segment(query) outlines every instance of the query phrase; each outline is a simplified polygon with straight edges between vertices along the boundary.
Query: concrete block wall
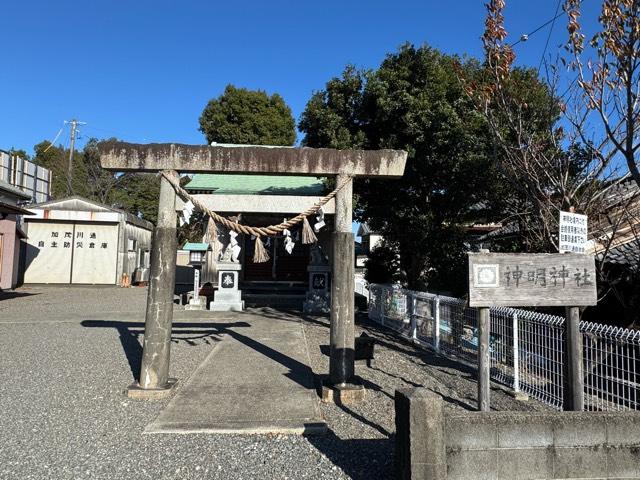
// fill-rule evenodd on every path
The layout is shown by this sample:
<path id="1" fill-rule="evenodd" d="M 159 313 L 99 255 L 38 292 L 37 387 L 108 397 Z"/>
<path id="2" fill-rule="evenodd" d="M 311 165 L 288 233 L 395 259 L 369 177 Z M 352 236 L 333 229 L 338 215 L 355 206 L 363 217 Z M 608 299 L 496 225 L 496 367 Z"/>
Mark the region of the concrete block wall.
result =
<path id="1" fill-rule="evenodd" d="M 472 412 L 441 416 L 442 426 L 433 426 L 433 417 L 427 419 L 428 412 L 441 406 L 443 400 L 431 394 L 427 397 L 421 389 L 410 389 L 396 392 L 396 421 L 406 425 L 397 425 L 396 446 L 396 466 L 399 478 L 448 480 L 467 479 L 559 479 L 574 478 L 587 479 L 640 478 L 640 414 L 633 412 L 543 412 Z M 441 448 L 446 452 L 446 470 L 435 475 L 425 475 L 421 465 L 431 462 L 426 455 Z M 406 451 L 424 444 L 430 445 L 429 449 L 421 451 L 421 455 L 407 458 Z M 397 411 L 407 408 L 412 411 L 411 422 L 407 424 L 407 412 Z M 417 428 L 421 422 L 424 428 Z M 409 433 L 406 426 L 411 426 Z"/>

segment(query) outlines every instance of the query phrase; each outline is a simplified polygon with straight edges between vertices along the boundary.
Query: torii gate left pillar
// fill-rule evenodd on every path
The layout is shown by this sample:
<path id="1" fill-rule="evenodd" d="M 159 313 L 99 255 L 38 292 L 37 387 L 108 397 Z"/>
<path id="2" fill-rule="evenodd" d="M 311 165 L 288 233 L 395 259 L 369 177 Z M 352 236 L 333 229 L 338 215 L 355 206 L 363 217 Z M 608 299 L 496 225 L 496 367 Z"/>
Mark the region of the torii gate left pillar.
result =
<path id="1" fill-rule="evenodd" d="M 354 374 L 354 253 L 353 236 L 350 229 L 352 211 L 351 198 L 353 177 L 400 177 L 404 174 L 407 152 L 392 150 L 370 150 L 366 151 L 233 145 L 200 146 L 173 144 L 131 144 L 119 142 L 104 142 L 99 145 L 102 168 L 113 171 L 156 172 L 166 170 L 174 170 L 181 173 L 197 173 L 269 174 L 335 177 L 339 183 L 348 180 L 337 196 L 334 240 L 330 345 L 330 372 L 323 389 L 323 399 L 344 403 L 357 399 L 363 390 L 357 384 Z M 175 194 L 166 180 L 162 179 L 159 208 L 158 223 L 154 231 L 142 361 L 139 382 L 128 389 L 129 396 L 140 398 L 161 398 L 169 393 L 175 381 L 169 378 L 169 371 L 176 250 L 176 227 Z"/>

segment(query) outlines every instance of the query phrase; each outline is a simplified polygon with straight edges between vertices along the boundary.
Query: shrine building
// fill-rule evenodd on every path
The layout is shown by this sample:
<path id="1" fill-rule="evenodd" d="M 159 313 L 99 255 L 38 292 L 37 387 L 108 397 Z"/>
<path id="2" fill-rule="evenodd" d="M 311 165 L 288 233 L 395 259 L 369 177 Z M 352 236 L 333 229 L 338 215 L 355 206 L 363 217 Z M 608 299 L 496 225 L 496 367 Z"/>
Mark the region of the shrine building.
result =
<path id="1" fill-rule="evenodd" d="M 209 209 L 229 218 L 237 218 L 240 223 L 258 227 L 273 225 L 293 217 L 321 200 L 328 191 L 321 179 L 312 177 L 296 176 L 220 174 L 195 174 L 185 189 L 205 203 Z M 290 231 L 294 247 L 287 249 L 284 234 L 262 238 L 270 259 L 263 263 L 254 263 L 252 259 L 254 251 L 254 239 L 249 235 L 239 235 L 236 239 L 241 248 L 238 259 L 241 266 L 239 280 L 245 301 L 248 306 L 269 304 L 274 306 L 274 297 L 291 306 L 300 306 L 304 300 L 309 286 L 309 267 L 314 263 L 327 263 L 330 252 L 335 201 L 331 200 L 323 208 L 323 215 L 308 218 L 313 228 L 317 223 L 319 228 L 316 232 L 319 248 L 301 243 L 301 224 Z M 229 232 L 218 225 L 218 239 L 214 241 L 206 234 L 204 240 L 211 243 L 212 249 L 208 262 L 203 267 L 203 282 L 210 282 L 215 285 L 217 281 L 217 260 L 229 241 Z"/>

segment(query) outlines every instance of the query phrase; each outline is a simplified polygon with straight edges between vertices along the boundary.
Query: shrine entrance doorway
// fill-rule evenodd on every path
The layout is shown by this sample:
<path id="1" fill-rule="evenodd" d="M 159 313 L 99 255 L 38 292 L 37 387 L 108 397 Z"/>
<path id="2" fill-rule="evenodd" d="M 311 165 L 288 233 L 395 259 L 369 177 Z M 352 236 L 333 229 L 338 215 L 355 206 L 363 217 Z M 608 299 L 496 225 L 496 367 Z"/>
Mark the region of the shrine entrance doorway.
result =
<path id="1" fill-rule="evenodd" d="M 254 249 L 255 240 L 245 235 L 244 250 L 244 257 L 242 261 L 243 266 L 244 282 L 250 283 L 255 282 L 281 282 L 307 284 L 308 268 L 310 257 L 310 250 L 309 245 L 305 245 L 300 242 L 296 242 L 294 247 L 290 253 L 285 249 L 284 237 L 272 237 L 264 244 L 270 258 L 268 262 L 260 263 L 252 262 L 250 258 Z"/>

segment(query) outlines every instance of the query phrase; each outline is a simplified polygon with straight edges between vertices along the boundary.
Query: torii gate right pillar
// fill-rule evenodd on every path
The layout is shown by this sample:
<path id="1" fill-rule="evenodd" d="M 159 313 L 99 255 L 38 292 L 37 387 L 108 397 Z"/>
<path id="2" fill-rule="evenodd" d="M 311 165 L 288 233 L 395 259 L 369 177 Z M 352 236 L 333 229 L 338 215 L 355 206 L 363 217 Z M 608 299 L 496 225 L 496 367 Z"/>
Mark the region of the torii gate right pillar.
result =
<path id="1" fill-rule="evenodd" d="M 337 178 L 337 184 L 347 182 L 341 190 L 336 194 L 335 230 L 333 234 L 332 272 L 330 327 L 330 384 L 335 385 L 353 383 L 355 354 L 354 337 L 354 238 L 352 232 L 352 190 L 353 180 L 340 174 Z"/>
<path id="2" fill-rule="evenodd" d="M 336 196 L 335 229 L 333 234 L 331 302 L 330 325 L 330 358 L 329 379 L 323 384 L 322 401 L 343 404 L 356 403 L 363 400 L 366 391 L 355 375 L 354 277 L 355 258 L 354 253 L 354 237 L 352 231 L 352 204 L 353 178 L 342 174 L 337 176 L 337 184 L 345 184 Z"/>

